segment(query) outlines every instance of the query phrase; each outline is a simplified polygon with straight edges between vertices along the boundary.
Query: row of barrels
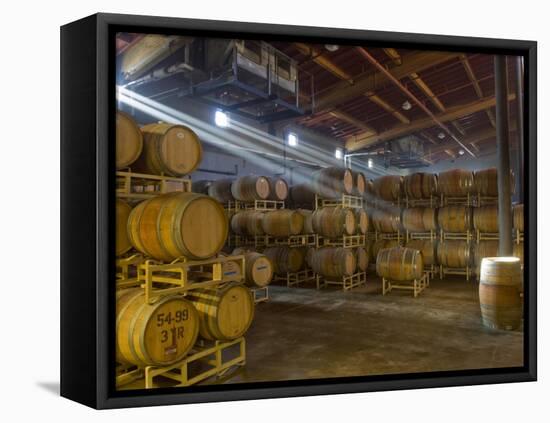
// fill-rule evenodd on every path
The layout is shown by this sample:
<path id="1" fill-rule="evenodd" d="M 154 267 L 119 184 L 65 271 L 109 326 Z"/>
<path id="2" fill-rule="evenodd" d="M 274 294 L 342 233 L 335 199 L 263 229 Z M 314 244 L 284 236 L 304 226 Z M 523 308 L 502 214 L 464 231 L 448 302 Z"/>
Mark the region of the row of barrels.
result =
<path id="1" fill-rule="evenodd" d="M 192 190 L 197 193 L 208 195 L 221 203 L 226 203 L 236 200 L 246 202 L 251 202 L 257 200 L 263 200 L 284 201 L 288 198 L 289 189 L 288 184 L 283 178 L 251 175 L 247 175 L 236 179 L 201 180 L 192 183 Z"/>
<path id="2" fill-rule="evenodd" d="M 141 366 L 167 366 L 182 360 L 189 352 L 199 337 L 211 341 L 229 341 L 243 336 L 251 325 L 254 314 L 254 302 L 248 289 L 239 284 L 229 284 L 222 287 L 192 290 L 186 296 L 174 295 L 165 297 L 152 304 L 146 303 L 143 288 L 134 288 L 119 290 L 116 295 L 116 360 L 120 363 Z"/>
<path id="3" fill-rule="evenodd" d="M 386 201 L 395 201 L 404 196 L 413 199 L 427 199 L 435 195 L 442 194 L 449 197 L 462 197 L 471 194 L 477 194 L 488 197 L 498 197 L 497 168 L 489 168 L 474 172 L 462 169 L 454 169 L 437 174 L 418 172 L 405 176 L 393 175 L 386 175 L 373 180 L 371 184 L 367 182 L 367 193 Z M 511 188 L 514 189 L 514 175 L 511 171 Z"/>
<path id="4" fill-rule="evenodd" d="M 459 206 L 447 206 L 439 208 L 418 207 L 408 208 L 401 211 L 397 209 L 390 210 L 376 209 L 372 210 L 371 214 L 372 228 L 378 232 L 389 233 L 398 232 L 401 228 L 410 232 L 427 232 L 441 229 L 446 232 L 453 233 L 460 233 L 475 229 L 485 233 L 499 233 L 498 220 L 498 207 L 493 205 L 479 207 Z M 513 228 L 523 232 L 524 227 L 523 204 L 515 204 L 513 208 Z"/>
<path id="5" fill-rule="evenodd" d="M 264 212 L 252 210 L 240 211 L 231 216 L 231 230 L 236 234 L 244 236 L 253 236 L 270 235 L 276 237 L 287 237 L 295 235 L 316 233 L 327 238 L 336 238 L 345 235 L 366 234 L 368 230 L 368 216 L 366 210 L 327 206 L 314 211 L 303 209 L 294 210 L 288 209 L 282 209 Z"/>
<path id="6" fill-rule="evenodd" d="M 131 167 L 134 172 L 179 177 L 189 174 L 198 167 L 202 159 L 202 145 L 196 133 L 187 126 L 167 123 L 155 123 L 139 127 L 131 116 L 121 111 L 117 111 L 116 118 L 116 169 L 122 169 Z"/>

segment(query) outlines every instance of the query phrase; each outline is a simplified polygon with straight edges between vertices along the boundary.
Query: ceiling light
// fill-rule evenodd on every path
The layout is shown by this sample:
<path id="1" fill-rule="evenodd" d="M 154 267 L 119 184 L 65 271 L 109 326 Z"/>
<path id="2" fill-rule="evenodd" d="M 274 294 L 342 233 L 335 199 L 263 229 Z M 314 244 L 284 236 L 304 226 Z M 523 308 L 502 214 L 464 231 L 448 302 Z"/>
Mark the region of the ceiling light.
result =
<path id="1" fill-rule="evenodd" d="M 227 114 L 220 110 L 215 111 L 215 122 L 216 126 L 221 127 L 228 127 L 229 125 L 229 118 Z"/>
<path id="2" fill-rule="evenodd" d="M 373 168 L 374 162 L 373 164 L 373 159 L 371 158 L 369 158 L 367 162 L 368 169 L 369 168 Z"/>
<path id="3" fill-rule="evenodd" d="M 342 159 L 343 153 L 342 149 L 340 148 L 336 148 L 335 153 L 335 158 L 338 159 Z"/>
<path id="4" fill-rule="evenodd" d="M 458 154 L 462 156 L 463 154 L 464 156 L 464 152 L 465 153 L 463 149 L 460 149 L 458 152 Z"/>
<path id="5" fill-rule="evenodd" d="M 296 147 L 298 144 L 298 138 L 296 134 L 292 133 L 288 133 L 287 138 L 287 142 L 289 146 Z"/>
<path id="6" fill-rule="evenodd" d="M 411 109 L 412 107 L 411 103 L 408 101 L 404 101 L 402 105 L 402 109 L 407 111 Z"/>
<path id="7" fill-rule="evenodd" d="M 438 136 L 439 139 L 444 139 L 446 136 L 444 132 L 439 132 L 437 136 Z"/>
<path id="8" fill-rule="evenodd" d="M 339 45 L 331 44 L 325 44 L 326 51 L 327 50 L 331 52 L 334 52 L 338 50 L 339 49 Z"/>

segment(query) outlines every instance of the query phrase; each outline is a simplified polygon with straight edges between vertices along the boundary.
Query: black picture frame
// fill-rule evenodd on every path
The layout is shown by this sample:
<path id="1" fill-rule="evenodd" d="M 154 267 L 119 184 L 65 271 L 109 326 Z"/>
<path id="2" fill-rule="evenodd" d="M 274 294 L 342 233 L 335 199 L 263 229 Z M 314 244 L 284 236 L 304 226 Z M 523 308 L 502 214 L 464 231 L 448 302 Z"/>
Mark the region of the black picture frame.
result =
<path id="1" fill-rule="evenodd" d="M 537 43 L 526 41 L 294 26 L 110 14 L 99 13 L 63 26 L 61 34 L 61 395 L 97 409 L 345 393 L 531 381 L 537 378 L 536 263 L 537 228 L 536 165 Z M 526 241 L 525 246 L 524 367 L 312 380 L 211 386 L 117 392 L 114 388 L 114 289 L 110 281 L 114 280 L 114 144 L 107 141 L 114 136 L 114 35 L 116 31 L 167 33 L 192 33 L 218 37 L 292 40 L 376 45 L 389 44 L 407 48 L 454 51 L 472 51 L 523 56 L 525 68 L 524 177 Z"/>

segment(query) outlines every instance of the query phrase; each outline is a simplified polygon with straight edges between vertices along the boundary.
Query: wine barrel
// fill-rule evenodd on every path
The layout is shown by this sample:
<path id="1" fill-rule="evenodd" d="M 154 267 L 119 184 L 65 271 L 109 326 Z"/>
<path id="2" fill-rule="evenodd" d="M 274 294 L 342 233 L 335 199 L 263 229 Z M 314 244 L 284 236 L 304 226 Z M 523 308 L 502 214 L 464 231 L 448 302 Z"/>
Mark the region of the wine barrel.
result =
<path id="1" fill-rule="evenodd" d="M 422 253 L 423 261 L 425 266 L 437 265 L 437 241 L 434 240 L 424 239 L 421 240 L 411 240 L 406 243 L 406 248 L 418 250 Z"/>
<path id="2" fill-rule="evenodd" d="M 398 241 L 396 240 L 379 239 L 373 242 L 369 258 L 369 262 L 376 263 L 377 256 L 379 251 L 383 249 L 392 248 L 398 247 L 400 245 Z"/>
<path id="3" fill-rule="evenodd" d="M 302 234 L 313 234 L 314 232 L 312 220 L 313 218 L 313 212 L 310 210 L 302 209 L 298 209 L 297 212 L 301 214 L 304 220 L 302 232 Z"/>
<path id="4" fill-rule="evenodd" d="M 373 186 L 376 196 L 386 201 L 395 201 L 399 199 L 401 195 L 402 191 L 402 177 L 397 175 L 387 175 L 378 178 L 373 181 Z"/>
<path id="5" fill-rule="evenodd" d="M 263 176 L 248 175 L 239 178 L 233 182 L 231 188 L 232 196 L 239 201 L 248 202 L 259 200 L 265 200 L 269 198 L 270 194 L 270 185 L 268 179 Z"/>
<path id="6" fill-rule="evenodd" d="M 437 257 L 438 263 L 446 267 L 453 268 L 463 268 L 470 266 L 471 254 L 469 243 L 467 241 L 459 240 L 445 240 L 447 241 L 440 242 L 437 247 Z"/>
<path id="7" fill-rule="evenodd" d="M 474 177 L 471 171 L 460 169 L 454 169 L 448 171 L 439 173 L 438 178 L 438 187 L 440 193 L 450 197 L 460 197 L 465 196 L 473 192 L 474 188 Z"/>
<path id="8" fill-rule="evenodd" d="M 355 209 L 355 219 L 357 228 L 357 232 L 360 234 L 365 234 L 368 232 L 369 226 L 369 219 L 368 215 L 364 209 L 360 208 L 361 209 Z"/>
<path id="9" fill-rule="evenodd" d="M 130 250 L 132 246 L 128 238 L 127 229 L 127 225 L 128 219 L 132 209 L 129 204 L 122 200 L 118 199 L 116 201 L 116 222 L 115 220 L 116 228 L 115 253 L 118 257 Z"/>
<path id="10" fill-rule="evenodd" d="M 295 208 L 315 209 L 315 193 L 310 185 L 306 184 L 298 184 L 290 187 L 289 192 L 289 201 L 290 205 Z"/>
<path id="11" fill-rule="evenodd" d="M 182 296 L 167 296 L 152 304 L 145 303 L 144 290 L 139 287 L 117 291 L 116 298 L 116 362 L 133 364 L 139 366 L 163 366 L 172 364 L 184 358 L 195 343 L 199 332 L 199 317 L 193 304 Z"/>
<path id="12" fill-rule="evenodd" d="M 515 204 L 513 207 L 513 228 L 522 232 L 524 231 L 524 205 L 522 204 Z"/>
<path id="13" fill-rule="evenodd" d="M 499 254 L 499 242 L 492 240 L 484 240 L 475 244 L 473 249 L 474 251 L 474 262 L 477 275 L 480 275 L 480 270 L 482 259 L 488 257 L 497 257 Z"/>
<path id="14" fill-rule="evenodd" d="M 520 259 L 520 263 L 523 267 L 524 263 L 524 243 L 522 242 L 520 243 L 515 243 L 513 246 L 513 256 L 518 258 Z"/>
<path id="15" fill-rule="evenodd" d="M 209 188 L 213 181 L 209 180 L 200 180 L 196 181 L 192 181 L 192 192 L 201 194 L 205 195 L 209 195 Z"/>
<path id="16" fill-rule="evenodd" d="M 482 320 L 484 326 L 492 329 L 509 330 L 513 330 L 519 328 L 521 324 L 522 312 L 522 301 L 520 295 L 521 289 L 523 282 L 523 276 L 519 259 L 515 257 L 492 257 L 482 259 L 480 276 L 479 295 Z"/>
<path id="17" fill-rule="evenodd" d="M 327 278 L 335 278 L 339 279 L 345 276 L 350 276 L 355 273 L 357 266 L 357 259 L 353 250 L 339 247 L 325 247 L 314 251 L 310 257 L 311 266 L 315 273 L 319 274 Z"/>
<path id="18" fill-rule="evenodd" d="M 366 248 L 364 247 L 359 247 L 355 250 L 357 265 L 357 269 L 362 272 L 363 272 L 367 271 L 369 263 L 369 254 Z"/>
<path id="19" fill-rule="evenodd" d="M 498 173 L 496 168 L 483 169 L 485 170 L 476 171 L 474 174 L 474 188 L 475 192 L 480 194 L 481 196 L 496 197 L 498 196 Z M 511 194 L 514 194 L 515 188 L 514 174 L 512 170 L 510 170 L 510 182 Z"/>
<path id="20" fill-rule="evenodd" d="M 131 166 L 139 157 L 142 152 L 143 146 L 143 137 L 139 127 L 130 115 L 120 111 L 117 111 L 116 116 L 116 157 L 115 161 L 117 169 L 122 169 Z"/>
<path id="21" fill-rule="evenodd" d="M 315 233 L 327 238 L 337 238 L 346 235 L 354 235 L 356 228 L 356 221 L 353 210 L 346 208 L 329 206 L 318 209 L 313 212 L 312 219 L 312 223 Z"/>
<path id="22" fill-rule="evenodd" d="M 465 206 L 447 206 L 438 209 L 438 224 L 443 231 L 453 233 L 461 233 L 470 230 L 472 226 L 472 208 Z"/>
<path id="23" fill-rule="evenodd" d="M 391 233 L 398 232 L 400 228 L 400 217 L 398 213 L 392 211 L 386 210 L 382 210 L 378 209 L 373 211 L 372 216 L 372 220 L 375 231 L 386 233 Z"/>
<path id="24" fill-rule="evenodd" d="M 144 148 L 142 154 L 136 163 L 136 169 L 140 172 L 159 175 L 163 174 L 178 177 L 188 174 L 197 168 L 202 158 L 202 147 L 198 136 L 189 128 L 185 126 L 165 123 L 157 123 L 144 126 L 141 128 L 144 140 Z"/>
<path id="25" fill-rule="evenodd" d="M 224 341 L 236 339 L 244 335 L 250 326 L 254 316 L 254 302 L 249 289 L 239 284 L 230 284 L 219 288 L 209 289 L 195 289 L 188 292 L 187 297 L 194 305 L 198 313 L 200 323 L 199 332 L 201 337 L 207 340 L 222 340 Z"/>
<path id="26" fill-rule="evenodd" d="M 232 179 L 220 179 L 218 180 L 212 181 L 208 189 L 208 195 L 213 198 L 219 202 L 224 204 L 234 200 L 231 189 L 233 181 Z"/>
<path id="27" fill-rule="evenodd" d="M 222 249 L 228 234 L 228 223 L 222 206 L 210 197 L 194 193 L 169 193 L 142 202 L 132 209 L 128 221 L 128 234 L 130 242 L 134 248 L 151 257 L 165 261 L 171 261 L 179 257 L 183 256 L 193 259 L 204 259 L 214 256 Z"/>
<path id="28" fill-rule="evenodd" d="M 379 276 L 388 279 L 396 281 L 409 281 L 422 278 L 424 266 L 422 254 L 419 250 L 401 247 L 391 248 L 383 249 L 378 252 L 376 263 L 376 271 Z"/>
<path id="29" fill-rule="evenodd" d="M 270 193 L 269 200 L 280 201 L 284 201 L 287 199 L 289 192 L 289 188 L 287 182 L 282 178 L 267 178 L 269 182 L 270 189 Z"/>
<path id="30" fill-rule="evenodd" d="M 249 236 L 264 235 L 263 225 L 264 213 L 258 211 L 250 210 L 238 212 L 231 218 L 231 228 L 234 233 L 240 235 L 245 236 Z"/>
<path id="31" fill-rule="evenodd" d="M 286 275 L 287 272 L 291 273 L 300 271 L 304 265 L 306 252 L 301 248 L 293 248 L 282 246 L 280 247 L 271 247 L 267 248 L 263 251 L 264 255 L 270 259 L 273 265 L 275 274 L 282 275 Z"/>
<path id="32" fill-rule="evenodd" d="M 473 209 L 473 220 L 474 228 L 480 232 L 491 233 L 495 233 L 499 232 L 498 211 L 498 207 L 495 205 L 490 205 L 486 206 L 477 207 Z"/>
<path id="33" fill-rule="evenodd" d="M 437 175 L 429 173 L 418 172 L 407 175 L 403 178 L 403 188 L 405 193 L 409 199 L 427 199 L 436 194 L 438 189 L 438 184 Z"/>
<path id="34" fill-rule="evenodd" d="M 437 216 L 435 208 L 427 208 L 415 207 L 402 210 L 402 219 L 401 219 L 404 229 L 410 232 L 420 232 L 435 231 L 437 228 Z"/>
<path id="35" fill-rule="evenodd" d="M 263 231 L 267 234 L 276 237 L 287 237 L 293 235 L 297 235 L 302 232 L 304 224 L 304 218 L 298 211 L 286 209 L 281 209 L 270 211 L 265 213 L 262 222 Z"/>
<path id="36" fill-rule="evenodd" d="M 313 191 L 321 197 L 327 199 L 338 199 L 344 194 L 352 194 L 354 187 L 354 181 L 352 172 L 347 168 L 329 167 L 320 170 L 313 173 L 312 178 L 312 185 Z"/>
<path id="37" fill-rule="evenodd" d="M 245 284 L 251 287 L 265 287 L 271 282 L 274 272 L 273 265 L 269 258 L 263 254 L 252 251 L 239 253 L 244 255 L 245 259 Z M 233 254 L 235 254 L 234 250 Z"/>
<path id="38" fill-rule="evenodd" d="M 353 195 L 362 197 L 366 191 L 366 184 L 367 184 L 365 175 L 361 172 L 352 172 L 354 184 Z"/>

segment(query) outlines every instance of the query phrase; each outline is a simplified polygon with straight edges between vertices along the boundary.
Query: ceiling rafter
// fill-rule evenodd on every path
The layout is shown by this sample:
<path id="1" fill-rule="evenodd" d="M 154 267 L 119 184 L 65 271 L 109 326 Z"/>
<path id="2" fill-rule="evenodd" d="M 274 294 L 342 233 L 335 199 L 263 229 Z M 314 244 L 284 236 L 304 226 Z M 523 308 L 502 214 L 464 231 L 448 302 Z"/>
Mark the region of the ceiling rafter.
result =
<path id="1" fill-rule="evenodd" d="M 303 54 L 310 57 L 314 62 L 332 74 L 350 84 L 354 84 L 353 76 L 345 70 L 336 64 L 328 58 L 324 56 L 324 52 L 320 51 L 312 46 L 306 44 L 300 43 L 294 43 L 294 46 Z"/>
<path id="2" fill-rule="evenodd" d="M 466 54 L 462 54 L 460 57 L 461 62 L 467 75 L 469 80 L 470 80 L 478 98 L 484 98 L 483 92 L 479 83 L 475 75 L 475 74 Z M 496 121 L 494 116 L 491 110 L 487 108 L 486 113 L 491 124 L 496 129 Z"/>

